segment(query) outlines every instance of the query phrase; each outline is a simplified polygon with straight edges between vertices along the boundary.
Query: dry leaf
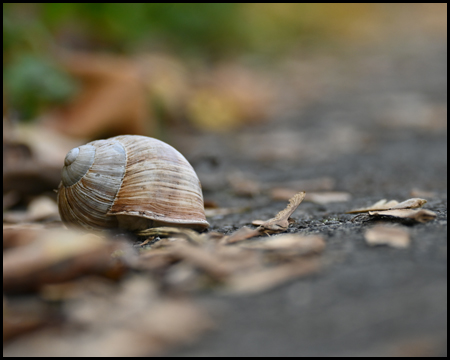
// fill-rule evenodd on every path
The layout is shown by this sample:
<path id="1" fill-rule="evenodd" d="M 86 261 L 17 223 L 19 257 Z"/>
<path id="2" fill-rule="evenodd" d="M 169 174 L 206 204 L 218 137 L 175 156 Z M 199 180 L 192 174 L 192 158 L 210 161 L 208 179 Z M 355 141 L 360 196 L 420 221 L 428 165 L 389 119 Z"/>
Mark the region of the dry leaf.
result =
<path id="1" fill-rule="evenodd" d="M 417 208 L 423 206 L 427 202 L 425 199 L 415 198 L 411 198 L 400 203 L 396 200 L 392 200 L 388 202 L 386 199 L 381 200 L 370 206 L 365 208 L 356 209 L 346 212 L 347 214 L 362 213 L 366 212 L 382 210 L 399 209 L 412 209 Z"/>
<path id="2" fill-rule="evenodd" d="M 207 208 L 205 209 L 205 213 L 206 217 L 210 217 L 227 215 L 231 214 L 242 213 L 247 211 L 251 208 L 247 207 L 234 207 L 230 208 Z"/>
<path id="3" fill-rule="evenodd" d="M 81 293 L 62 307 L 63 317 L 67 319 L 67 323 L 57 328 L 50 328 L 22 338 L 4 346 L 4 356 L 12 356 L 73 356 L 154 356 L 169 348 L 182 343 L 189 343 L 206 330 L 212 327 L 212 322 L 204 311 L 189 301 L 181 299 L 174 299 L 158 296 L 157 287 L 150 279 L 142 277 L 132 277 L 123 282 L 119 288 L 111 288 L 107 291 L 99 291 L 95 288 Z"/>
<path id="4" fill-rule="evenodd" d="M 240 247 L 247 249 L 269 250 L 293 252 L 297 254 L 315 253 L 319 253 L 323 251 L 325 247 L 325 242 L 323 238 L 317 235 L 305 236 L 298 234 L 283 234 L 251 241 L 240 244 Z"/>
<path id="5" fill-rule="evenodd" d="M 10 249 L 4 252 L 3 259 L 3 288 L 5 292 L 35 290 L 44 284 L 62 282 L 87 274 L 101 274 L 115 278 L 121 275 L 125 268 L 122 260 L 117 260 L 121 254 L 127 254 L 129 250 L 127 243 L 118 241 L 110 242 L 103 237 L 93 234 L 89 234 L 68 230 L 48 230 L 40 233 L 35 240 L 28 244 Z M 113 259 L 114 254 L 118 255 Z"/>
<path id="6" fill-rule="evenodd" d="M 58 210 L 56 202 L 47 196 L 40 196 L 31 201 L 28 206 L 27 211 L 13 211 L 5 212 L 3 218 L 4 222 L 15 223 L 30 222 L 46 220 L 60 220 L 60 216 Z"/>
<path id="7" fill-rule="evenodd" d="M 215 254 L 204 249 L 187 244 L 177 243 L 167 249 L 171 254 L 178 258 L 186 261 L 196 267 L 204 271 L 212 277 L 216 279 L 220 280 L 227 276 L 231 273 L 232 269 L 231 269 L 223 263 L 220 260 Z"/>
<path id="8" fill-rule="evenodd" d="M 437 193 L 436 193 L 432 191 L 428 191 L 415 188 L 411 190 L 410 195 L 410 196 L 414 197 L 427 198 L 433 198 L 437 196 Z"/>
<path id="9" fill-rule="evenodd" d="M 231 174 L 227 177 L 229 184 L 233 190 L 235 194 L 243 196 L 249 196 L 251 197 L 260 194 L 262 190 L 262 187 L 260 183 L 252 179 L 247 175 L 240 172 L 236 172 Z"/>
<path id="10" fill-rule="evenodd" d="M 54 316 L 52 316 L 51 307 L 34 297 L 29 297 L 20 301 L 7 301 L 4 296 L 3 303 L 3 339 L 4 343 L 11 339 L 55 322 Z"/>
<path id="11" fill-rule="evenodd" d="M 221 64 L 214 68 L 212 72 L 201 74 L 198 78 L 195 86 L 191 87 L 191 91 L 187 100 L 185 109 L 188 119 L 196 126 L 204 130 L 223 132 L 232 130 L 249 122 L 259 122 L 267 117 L 273 95 L 273 87 L 265 81 L 263 74 L 257 74 L 244 66 L 233 64 Z"/>
<path id="12" fill-rule="evenodd" d="M 299 192 L 290 199 L 288 205 L 285 209 L 281 211 L 273 218 L 268 220 L 261 224 L 257 230 L 264 232 L 273 233 L 286 231 L 289 226 L 289 219 L 292 214 L 298 207 L 305 197 L 306 192 Z"/>
<path id="13" fill-rule="evenodd" d="M 261 235 L 260 231 L 257 229 L 252 229 L 244 226 L 240 229 L 222 239 L 221 243 L 226 244 L 230 244 L 248 239 L 257 236 Z"/>
<path id="14" fill-rule="evenodd" d="M 374 216 L 390 216 L 399 218 L 412 219 L 423 223 L 434 220 L 437 215 L 432 211 L 424 209 L 392 209 L 394 210 L 378 211 L 369 211 L 369 215 Z"/>
<path id="15" fill-rule="evenodd" d="M 410 243 L 409 231 L 405 228 L 388 226 L 379 225 L 367 230 L 364 235 L 367 243 L 370 245 L 387 245 L 398 248 L 407 248 Z"/>
<path id="16" fill-rule="evenodd" d="M 239 294 L 251 294 L 268 290 L 279 285 L 295 278 L 312 274 L 320 270 L 320 262 L 316 259 L 303 259 L 291 263 L 279 265 L 271 268 L 256 269 L 250 272 L 242 274 L 237 274 L 228 279 L 223 290 L 224 293 Z"/>
<path id="17" fill-rule="evenodd" d="M 349 201 L 351 198 L 351 194 L 350 194 L 346 192 L 334 192 L 330 191 L 328 192 L 309 192 L 305 197 L 305 201 L 307 201 L 319 204 L 325 204 L 333 202 L 342 202 Z"/>
<path id="18" fill-rule="evenodd" d="M 82 138 L 94 138 L 107 132 L 111 136 L 125 133 L 132 134 L 147 134 L 152 132 L 153 123 L 149 121 L 149 107 L 145 85 L 138 65 L 134 61 L 124 57 L 108 55 L 76 52 L 66 53 L 60 59 L 65 69 L 83 83 L 82 91 L 75 97 L 71 103 L 63 106 L 46 118 L 45 125 L 69 135 Z"/>
<path id="19" fill-rule="evenodd" d="M 6 249 L 29 244 L 36 240 L 40 236 L 42 232 L 46 231 L 44 225 L 40 224 L 21 224 L 7 225 L 3 224 L 3 249 Z"/>

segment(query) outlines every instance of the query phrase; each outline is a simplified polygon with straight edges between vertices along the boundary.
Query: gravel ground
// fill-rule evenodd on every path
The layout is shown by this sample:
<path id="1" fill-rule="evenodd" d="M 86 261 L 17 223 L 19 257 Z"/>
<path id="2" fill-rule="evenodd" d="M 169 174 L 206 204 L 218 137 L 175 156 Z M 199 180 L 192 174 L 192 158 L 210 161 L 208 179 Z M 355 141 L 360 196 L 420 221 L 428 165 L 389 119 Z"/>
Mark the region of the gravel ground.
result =
<path id="1" fill-rule="evenodd" d="M 447 43 L 419 42 L 405 46 L 390 45 L 376 51 L 343 54 L 332 62 L 319 98 L 298 110 L 261 125 L 245 129 L 238 134 L 197 136 L 188 140 L 196 143 L 196 152 L 189 152 L 189 146 L 179 148 L 191 161 L 204 185 L 205 198 L 213 200 L 222 206 L 250 206 L 249 212 L 209 218 L 212 230 L 230 232 L 259 218 L 268 219 L 285 207 L 286 201 L 272 201 L 266 192 L 251 198 L 235 195 L 222 180 L 233 171 L 239 171 L 264 184 L 280 184 L 289 181 L 329 177 L 335 181 L 334 190 L 348 192 L 353 196 L 349 202 L 325 204 L 302 203 L 292 217 L 297 221 L 288 231 L 323 235 L 327 245 L 323 257 L 325 265 L 319 274 L 289 282 L 263 293 L 245 296 L 221 296 L 207 293 L 196 295 L 216 320 L 217 328 L 194 344 L 169 352 L 171 356 L 447 356 L 447 155 L 446 115 L 447 99 Z M 407 249 L 396 249 L 385 246 L 369 247 L 364 240 L 364 231 L 375 224 L 375 220 L 359 219 L 352 222 L 353 215 L 343 214 L 353 208 L 369 205 L 381 199 L 404 201 L 410 197 L 413 189 L 431 192 L 425 207 L 437 213 L 437 218 L 429 223 L 402 222 L 410 230 L 411 244 Z"/>

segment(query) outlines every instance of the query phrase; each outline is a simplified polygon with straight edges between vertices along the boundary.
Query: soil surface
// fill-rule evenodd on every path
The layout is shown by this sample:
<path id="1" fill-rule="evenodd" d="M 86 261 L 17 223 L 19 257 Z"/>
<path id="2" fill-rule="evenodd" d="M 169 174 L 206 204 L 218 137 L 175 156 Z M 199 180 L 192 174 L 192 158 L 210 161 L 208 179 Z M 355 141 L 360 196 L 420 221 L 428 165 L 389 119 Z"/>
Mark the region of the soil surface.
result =
<path id="1" fill-rule="evenodd" d="M 319 93 L 315 99 L 288 113 L 273 111 L 277 118 L 262 124 L 249 126 L 238 133 L 223 135 L 199 135 L 179 134 L 179 149 L 191 162 L 203 183 L 205 199 L 214 201 L 222 207 L 249 207 L 247 212 L 210 217 L 211 230 L 230 233 L 256 219 L 268 219 L 284 208 L 287 202 L 272 200 L 267 189 L 294 181 L 329 178 L 334 182 L 333 190 L 352 194 L 351 201 L 322 204 L 303 202 L 292 216 L 296 221 L 288 231 L 304 234 L 320 234 L 325 238 L 324 266 L 320 273 L 283 284 L 266 292 L 245 296 L 224 296 L 208 293 L 196 295 L 216 321 L 217 328 L 195 343 L 172 351 L 170 356 L 447 356 L 447 136 L 446 132 L 447 102 L 447 43 L 428 41 L 411 44 L 390 44 L 377 49 L 363 49 L 318 61 L 315 69 L 322 67 Z M 370 205 L 381 199 L 402 201 L 412 197 L 421 197 L 428 200 L 424 207 L 435 212 L 438 218 L 428 223 L 382 219 L 376 220 L 344 214 L 351 209 Z M 369 247 L 364 240 L 364 232 L 377 223 L 400 223 L 410 231 L 411 243 L 405 250 L 385 246 Z M 261 192 L 250 197 L 236 194 L 225 179 L 235 172 L 262 185 Z M 295 101 L 287 88 L 280 101 Z M 414 196 L 413 190 L 432 192 L 427 196 Z"/>

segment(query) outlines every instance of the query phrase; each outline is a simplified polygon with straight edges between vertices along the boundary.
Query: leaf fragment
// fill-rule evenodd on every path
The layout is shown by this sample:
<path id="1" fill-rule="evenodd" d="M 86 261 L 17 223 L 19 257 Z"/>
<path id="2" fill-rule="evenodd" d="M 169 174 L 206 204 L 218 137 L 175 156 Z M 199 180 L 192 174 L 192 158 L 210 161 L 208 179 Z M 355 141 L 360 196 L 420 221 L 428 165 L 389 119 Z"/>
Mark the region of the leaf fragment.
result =
<path id="1" fill-rule="evenodd" d="M 385 199 L 381 200 L 370 206 L 363 208 L 356 209 L 346 212 L 348 214 L 361 213 L 380 210 L 381 211 L 385 210 L 398 209 L 412 209 L 422 207 L 428 200 L 417 198 L 412 198 L 399 203 L 399 202 L 395 200 L 388 201 Z"/>
<path id="2" fill-rule="evenodd" d="M 433 211 L 425 209 L 391 209 L 393 210 L 379 211 L 369 211 L 369 215 L 374 216 L 388 216 L 400 218 L 411 219 L 415 220 L 419 222 L 423 223 L 434 220 L 437 215 Z"/>
<path id="3" fill-rule="evenodd" d="M 286 264 L 282 264 L 271 268 L 259 269 L 243 274 L 236 274 L 228 279 L 223 290 L 224 293 L 231 294 L 251 294 L 266 291 L 272 288 L 280 285 L 290 280 L 300 277 L 312 274 L 320 270 L 321 266 L 319 259 L 313 258 L 315 259 L 299 260 Z"/>
<path id="4" fill-rule="evenodd" d="M 283 210 L 278 213 L 275 217 L 264 222 L 256 229 L 262 232 L 273 233 L 282 232 L 287 230 L 289 226 L 289 219 L 292 214 L 298 207 L 305 197 L 306 193 L 304 192 L 299 192 L 290 199 L 287 207 Z"/>
<path id="5" fill-rule="evenodd" d="M 252 229 L 248 227 L 245 226 L 230 235 L 222 239 L 222 243 L 225 243 L 230 244 L 245 240 L 254 237 L 261 235 L 261 232 L 257 229 Z"/>
<path id="6" fill-rule="evenodd" d="M 381 245 L 386 245 L 397 248 L 407 248 L 410 243 L 409 231 L 405 228 L 379 225 L 367 230 L 364 235 L 367 243 L 372 246 Z"/>
<path id="7" fill-rule="evenodd" d="M 285 251 L 294 252 L 298 254 L 311 253 L 319 253 L 323 251 L 325 247 L 324 239 L 320 236 L 316 235 L 306 236 L 298 234 L 281 234 L 266 238 L 256 239 L 253 241 L 240 244 L 240 247 L 247 249 L 269 250 L 276 251 Z"/>

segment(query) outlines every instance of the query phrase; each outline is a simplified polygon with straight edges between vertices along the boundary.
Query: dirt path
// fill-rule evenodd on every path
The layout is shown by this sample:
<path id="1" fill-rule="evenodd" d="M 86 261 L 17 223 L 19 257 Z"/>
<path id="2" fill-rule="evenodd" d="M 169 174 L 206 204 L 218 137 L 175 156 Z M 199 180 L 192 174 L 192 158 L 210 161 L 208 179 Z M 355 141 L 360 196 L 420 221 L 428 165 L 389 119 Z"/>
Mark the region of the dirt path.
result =
<path id="1" fill-rule="evenodd" d="M 330 78 L 323 84 L 320 97 L 294 114 L 286 114 L 275 121 L 243 130 L 238 136 L 196 136 L 185 141 L 195 141 L 197 151 L 189 153 L 189 145 L 182 149 L 192 161 L 205 187 L 205 197 L 226 207 L 249 206 L 248 212 L 210 218 L 213 231 L 230 232 L 258 218 L 267 218 L 283 208 L 287 202 L 272 200 L 266 190 L 251 198 L 235 194 L 224 179 L 236 172 L 267 187 L 292 181 L 327 177 L 333 181 L 333 190 L 349 192 L 352 200 L 322 205 L 304 202 L 292 217 L 297 220 L 289 232 L 324 235 L 327 245 L 324 258 L 327 264 L 318 275 L 294 281 L 261 294 L 239 297 L 227 297 L 205 294 L 199 296 L 217 320 L 218 328 L 192 346 L 179 349 L 169 354 L 179 356 L 417 356 L 446 355 L 447 311 L 447 161 L 446 109 L 447 89 L 446 45 L 430 42 L 407 47 L 393 47 L 332 61 L 333 69 L 328 69 Z M 430 192 L 425 208 L 437 212 L 437 219 L 426 224 L 404 223 L 410 232 L 411 244 L 407 249 L 397 249 L 383 246 L 370 248 L 364 241 L 363 232 L 376 221 L 350 221 L 354 215 L 345 215 L 345 211 L 384 199 L 407 200 L 414 189 Z"/>

